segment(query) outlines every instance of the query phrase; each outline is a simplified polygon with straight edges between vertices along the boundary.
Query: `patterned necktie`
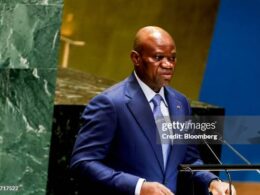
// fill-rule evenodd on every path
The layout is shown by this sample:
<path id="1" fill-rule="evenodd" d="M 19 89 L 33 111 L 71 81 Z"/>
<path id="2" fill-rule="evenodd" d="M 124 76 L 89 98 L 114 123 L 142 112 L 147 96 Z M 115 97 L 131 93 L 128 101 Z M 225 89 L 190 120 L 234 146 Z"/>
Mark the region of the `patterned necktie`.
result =
<path id="1" fill-rule="evenodd" d="M 151 101 L 153 101 L 152 102 L 154 106 L 153 113 L 156 123 L 159 135 L 161 138 L 161 136 L 162 130 L 161 132 L 162 127 L 162 123 L 165 122 L 163 114 L 162 114 L 160 105 L 162 100 L 162 97 L 158 94 L 156 94 Z M 166 167 L 167 161 L 170 150 L 170 144 L 165 143 L 161 141 L 159 142 L 161 142 L 163 158 L 164 166 L 165 169 Z"/>

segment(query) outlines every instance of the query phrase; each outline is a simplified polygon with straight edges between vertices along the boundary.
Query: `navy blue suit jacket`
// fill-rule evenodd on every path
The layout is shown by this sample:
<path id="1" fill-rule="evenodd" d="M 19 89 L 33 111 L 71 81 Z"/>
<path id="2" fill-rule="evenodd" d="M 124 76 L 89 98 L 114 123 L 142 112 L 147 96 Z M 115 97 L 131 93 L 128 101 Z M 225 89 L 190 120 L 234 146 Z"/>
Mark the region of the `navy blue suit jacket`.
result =
<path id="1" fill-rule="evenodd" d="M 71 161 L 71 167 L 83 185 L 84 190 L 90 194 L 125 194 L 134 195 L 135 188 L 138 180 L 140 177 L 150 181 L 154 181 L 162 183 L 174 192 L 176 192 L 176 183 L 178 171 L 178 164 L 185 163 L 202 164 L 197 148 L 193 145 L 173 145 L 168 161 L 166 169 L 164 171 L 161 145 L 156 142 L 156 134 L 157 130 L 153 115 L 149 104 L 133 73 L 130 77 L 105 91 L 101 94 L 92 99 L 85 109 L 82 117 L 85 121 L 84 125 L 79 132 L 75 144 Z M 186 98 L 181 94 L 175 90 L 169 87 L 165 87 L 165 95 L 169 108 L 170 115 L 174 116 L 179 115 L 179 116 L 190 115 L 190 107 Z M 207 172 L 196 172 L 193 178 L 206 185 L 217 176 Z"/>

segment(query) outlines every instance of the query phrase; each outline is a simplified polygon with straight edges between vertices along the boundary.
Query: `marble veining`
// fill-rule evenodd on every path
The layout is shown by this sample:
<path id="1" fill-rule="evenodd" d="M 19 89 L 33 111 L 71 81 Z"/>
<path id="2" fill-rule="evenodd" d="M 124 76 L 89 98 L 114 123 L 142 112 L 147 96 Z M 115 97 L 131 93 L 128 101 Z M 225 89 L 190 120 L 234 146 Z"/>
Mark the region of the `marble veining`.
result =
<path id="1" fill-rule="evenodd" d="M 18 194 L 44 194 L 45 192 L 47 175 L 48 159 L 50 141 L 54 94 L 55 86 L 56 69 L 0 69 L 0 167 L 1 171 L 0 178 L 0 185 L 14 185 L 19 186 Z"/>
<path id="2" fill-rule="evenodd" d="M 0 192 L 2 194 L 42 195 L 46 194 L 47 175 L 52 121 L 54 92 L 55 87 L 56 73 L 57 52 L 59 43 L 59 31 L 61 22 L 62 4 L 62 0 L 0 0 L 0 168 L 1 172 L 0 177 L 0 186 L 18 186 L 18 192 Z"/>
<path id="3" fill-rule="evenodd" d="M 0 43 L 1 41 L 0 50 L 1 55 L 0 58 L 0 68 L 32 68 L 36 67 L 47 68 L 55 68 L 57 61 L 57 56 L 59 37 L 59 29 L 61 22 L 61 6 L 55 5 L 46 5 L 8 4 L 0 4 L 0 23 L 2 23 L 0 30 Z"/>
<path id="4" fill-rule="evenodd" d="M 63 0 L 0 0 L 0 3 L 16 4 L 18 3 L 25 4 L 41 5 L 61 5 L 63 4 Z"/>

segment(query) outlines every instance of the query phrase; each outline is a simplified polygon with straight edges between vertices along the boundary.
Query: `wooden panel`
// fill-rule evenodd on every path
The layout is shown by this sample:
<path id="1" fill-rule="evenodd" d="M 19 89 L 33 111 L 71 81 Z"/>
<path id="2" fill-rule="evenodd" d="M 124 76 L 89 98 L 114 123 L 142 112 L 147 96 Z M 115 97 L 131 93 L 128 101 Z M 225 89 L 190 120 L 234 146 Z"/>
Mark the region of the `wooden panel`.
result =
<path id="1" fill-rule="evenodd" d="M 234 182 L 234 185 L 236 189 L 237 193 L 237 195 L 259 195 L 260 193 L 260 183 L 252 183 L 238 182 Z"/>

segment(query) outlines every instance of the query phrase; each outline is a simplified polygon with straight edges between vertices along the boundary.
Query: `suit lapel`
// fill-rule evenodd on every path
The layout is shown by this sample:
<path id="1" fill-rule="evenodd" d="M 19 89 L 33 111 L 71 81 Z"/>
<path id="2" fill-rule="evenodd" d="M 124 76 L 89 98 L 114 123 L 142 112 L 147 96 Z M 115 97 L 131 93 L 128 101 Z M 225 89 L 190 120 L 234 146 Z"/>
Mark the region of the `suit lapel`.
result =
<path id="1" fill-rule="evenodd" d="M 163 173 L 164 171 L 163 158 L 161 145 L 156 141 L 157 139 L 156 134 L 157 136 L 157 130 L 153 115 L 150 106 L 133 74 L 129 77 L 129 80 L 126 91 L 126 96 L 129 97 L 129 102 L 128 100 L 127 106 L 137 122 L 141 128 L 146 137 L 149 141 L 154 152 L 157 160 L 159 164 L 162 171 Z"/>
<path id="2" fill-rule="evenodd" d="M 169 90 L 168 87 L 165 87 L 165 97 L 168 104 L 170 117 L 175 116 L 183 116 L 184 113 L 185 115 L 185 110 L 182 109 L 184 109 L 183 106 L 182 102 L 178 99 L 176 97 L 175 93 Z"/>
<path id="3" fill-rule="evenodd" d="M 165 97 L 168 104 L 168 107 L 171 121 L 175 120 L 174 119 L 174 116 L 185 116 L 185 111 L 183 105 L 183 104 L 180 100 L 176 98 L 176 96 L 174 92 L 169 90 L 168 87 L 165 87 Z M 181 153 L 185 151 L 184 148 L 185 148 L 184 146 L 179 144 L 178 145 L 174 144 L 176 145 L 173 144 L 171 148 L 171 150 L 166 167 L 166 173 L 171 171 L 169 170 L 174 169 L 175 169 L 177 165 L 176 163 L 180 163 L 177 161 L 180 159 Z"/>

